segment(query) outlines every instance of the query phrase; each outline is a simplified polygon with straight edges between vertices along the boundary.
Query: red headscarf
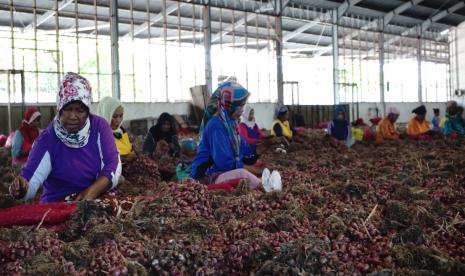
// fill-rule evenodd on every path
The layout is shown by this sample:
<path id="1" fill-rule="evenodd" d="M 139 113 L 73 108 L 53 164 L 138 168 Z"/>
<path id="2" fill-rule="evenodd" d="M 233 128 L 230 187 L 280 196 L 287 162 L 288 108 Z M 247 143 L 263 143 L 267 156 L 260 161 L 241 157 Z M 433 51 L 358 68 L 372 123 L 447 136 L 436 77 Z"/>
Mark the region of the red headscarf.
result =
<path id="1" fill-rule="evenodd" d="M 39 129 L 36 127 L 30 126 L 31 123 L 39 117 L 42 115 L 36 107 L 30 107 L 26 110 L 25 115 L 20 128 L 19 129 L 23 137 L 25 143 L 32 146 L 32 145 L 35 140 L 39 135 Z"/>

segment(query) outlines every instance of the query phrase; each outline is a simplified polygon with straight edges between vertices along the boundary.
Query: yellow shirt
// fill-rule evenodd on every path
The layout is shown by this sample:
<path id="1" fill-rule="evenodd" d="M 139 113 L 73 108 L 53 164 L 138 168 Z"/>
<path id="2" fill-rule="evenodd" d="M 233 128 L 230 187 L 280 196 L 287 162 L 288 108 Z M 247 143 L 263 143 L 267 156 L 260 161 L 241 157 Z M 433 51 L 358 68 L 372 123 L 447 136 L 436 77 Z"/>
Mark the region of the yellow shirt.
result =
<path id="1" fill-rule="evenodd" d="M 396 128 L 394 124 L 390 121 L 388 117 L 385 117 L 380 123 L 378 126 L 377 133 L 376 141 L 379 142 L 385 140 L 383 139 L 390 140 L 395 140 L 399 139 L 399 133 Z"/>
<path id="2" fill-rule="evenodd" d="M 126 132 L 125 131 L 120 139 L 117 139 L 115 136 L 115 141 L 118 151 L 121 156 L 127 155 L 133 152 L 133 147 L 129 139 L 128 133 Z"/>
<path id="3" fill-rule="evenodd" d="M 362 141 L 364 136 L 364 131 L 362 129 L 358 128 L 354 128 L 356 127 L 352 128 L 352 137 L 357 141 Z"/>
<path id="4" fill-rule="evenodd" d="M 415 117 L 411 119 L 407 126 L 407 134 L 411 136 L 416 136 L 427 133 L 427 132 L 431 130 L 429 122 L 425 120 L 421 123 Z"/>
<path id="5" fill-rule="evenodd" d="M 281 120 L 277 119 L 273 122 L 272 126 L 271 133 L 273 136 L 276 136 L 276 134 L 274 130 L 274 126 L 277 124 L 279 124 L 281 128 L 283 136 L 288 137 L 286 138 L 292 139 L 293 135 L 292 131 L 290 127 L 289 121 L 282 122 Z"/>

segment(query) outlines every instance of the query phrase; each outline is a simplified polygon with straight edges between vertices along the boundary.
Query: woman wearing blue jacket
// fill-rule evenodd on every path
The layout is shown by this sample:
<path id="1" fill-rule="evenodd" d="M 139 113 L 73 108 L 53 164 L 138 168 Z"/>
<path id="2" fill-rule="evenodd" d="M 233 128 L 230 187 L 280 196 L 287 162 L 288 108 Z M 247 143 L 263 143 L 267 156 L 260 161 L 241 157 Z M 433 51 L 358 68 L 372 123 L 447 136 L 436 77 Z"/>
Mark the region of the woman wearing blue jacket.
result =
<path id="1" fill-rule="evenodd" d="M 198 180 L 204 184 L 215 184 L 224 182 L 235 179 L 247 179 L 251 188 L 256 188 L 262 185 L 267 190 L 281 189 L 281 178 L 278 172 L 274 171 L 270 176 L 269 170 L 265 169 L 261 180 L 244 168 L 243 158 L 251 152 L 249 145 L 239 136 L 237 125 L 245 105 L 250 94 L 247 90 L 237 83 L 231 82 L 225 82 L 220 85 L 213 95 L 217 98 L 217 107 L 215 108 L 211 101 L 202 123 L 204 127 L 202 131 L 200 145 L 192 166 L 191 177 Z"/>

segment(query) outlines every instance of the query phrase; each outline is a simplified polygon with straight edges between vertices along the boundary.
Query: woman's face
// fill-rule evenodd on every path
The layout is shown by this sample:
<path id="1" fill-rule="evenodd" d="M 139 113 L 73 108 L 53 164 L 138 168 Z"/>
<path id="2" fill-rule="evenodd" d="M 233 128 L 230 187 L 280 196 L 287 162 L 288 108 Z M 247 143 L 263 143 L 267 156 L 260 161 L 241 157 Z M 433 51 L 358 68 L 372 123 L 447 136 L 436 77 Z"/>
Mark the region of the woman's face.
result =
<path id="1" fill-rule="evenodd" d="M 240 119 L 241 116 L 244 110 L 244 105 L 240 105 L 239 107 L 238 105 L 235 111 L 232 115 L 233 116 L 231 116 L 233 120 L 237 120 Z"/>
<path id="2" fill-rule="evenodd" d="M 84 104 L 80 102 L 73 102 L 68 104 L 61 110 L 59 119 L 64 128 L 69 132 L 75 133 L 82 129 L 85 125 L 88 115 L 88 111 Z"/>
<path id="3" fill-rule="evenodd" d="M 33 127 L 38 127 L 40 126 L 41 116 L 37 117 L 33 122 L 31 122 L 30 126 Z"/>
<path id="4" fill-rule="evenodd" d="M 341 120 L 340 121 L 344 120 L 345 116 L 343 112 L 339 112 L 337 116 L 337 120 Z"/>
<path id="5" fill-rule="evenodd" d="M 279 116 L 280 120 L 284 122 L 287 121 L 288 121 L 289 117 L 289 112 L 284 112 L 286 113 L 281 113 Z"/>
<path id="6" fill-rule="evenodd" d="M 169 132 L 171 130 L 171 126 L 170 122 L 166 120 L 166 121 L 163 122 L 161 126 L 161 131 L 164 132 Z"/>
<path id="7" fill-rule="evenodd" d="M 254 119 L 254 109 L 252 109 L 249 114 L 248 119 L 249 121 L 253 121 Z"/>
<path id="8" fill-rule="evenodd" d="M 399 116 L 398 114 L 389 114 L 389 118 L 392 123 L 395 123 L 397 120 Z"/>
<path id="9" fill-rule="evenodd" d="M 120 126 L 122 121 L 123 121 L 124 110 L 122 106 L 120 106 L 114 111 L 111 123 L 112 130 L 116 130 Z"/>
<path id="10" fill-rule="evenodd" d="M 418 115 L 416 116 L 418 121 L 421 122 L 423 122 L 425 119 L 425 114 L 420 114 L 422 115 Z"/>

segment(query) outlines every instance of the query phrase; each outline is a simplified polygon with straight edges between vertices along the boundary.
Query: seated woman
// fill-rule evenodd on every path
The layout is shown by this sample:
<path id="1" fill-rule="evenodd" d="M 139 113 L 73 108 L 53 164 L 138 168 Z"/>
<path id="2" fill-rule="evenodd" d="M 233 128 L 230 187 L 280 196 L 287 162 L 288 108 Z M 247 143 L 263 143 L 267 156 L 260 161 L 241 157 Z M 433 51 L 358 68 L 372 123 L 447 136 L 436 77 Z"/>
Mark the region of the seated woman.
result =
<path id="1" fill-rule="evenodd" d="M 19 129 L 15 133 L 14 138 L 12 144 L 11 152 L 12 156 L 12 162 L 14 167 L 21 168 L 25 164 L 27 160 L 33 144 L 36 139 L 39 135 L 39 127 L 41 118 L 41 114 L 38 109 L 34 107 L 31 107 L 26 110 L 24 118 Z"/>
<path id="2" fill-rule="evenodd" d="M 61 83 L 57 99 L 57 115 L 53 121 L 41 134 L 35 142 L 26 165 L 10 187 L 10 193 L 15 199 L 32 200 L 39 189 L 43 184 L 43 193 L 40 200 L 42 203 L 62 201 L 69 196 L 76 195 L 75 200 L 93 200 L 117 185 L 121 172 L 121 164 L 110 126 L 103 118 L 90 114 L 89 109 L 91 105 L 91 87 L 86 79 L 76 73 L 68 73 Z"/>
<path id="3" fill-rule="evenodd" d="M 245 104 L 249 96 L 249 92 L 237 83 L 227 82 L 221 84 L 219 88 L 218 109 L 213 116 L 206 115 L 203 123 L 204 127 L 202 136 L 197 154 L 193 162 L 192 168 L 191 177 L 198 180 L 202 183 L 207 185 L 220 183 L 236 179 L 247 179 L 251 188 L 256 188 L 262 185 L 267 190 L 269 186 L 276 187 L 281 187 L 281 179 L 279 173 L 275 171 L 270 176 L 268 169 L 263 175 L 261 180 L 251 173 L 244 169 L 243 157 L 248 145 L 240 136 L 237 130 L 237 122 L 241 115 Z"/>
<path id="4" fill-rule="evenodd" d="M 333 143 L 340 142 L 344 142 L 347 147 L 351 147 L 355 142 L 352 138 L 352 133 L 351 126 L 349 122 L 346 118 L 345 111 L 342 106 L 337 106 L 335 110 L 334 119 L 330 121 L 328 125 L 327 132 Z"/>
<path id="5" fill-rule="evenodd" d="M 457 102 L 453 101 L 450 101 L 447 106 L 445 120 L 443 124 L 443 128 L 442 130 L 444 135 L 448 136 L 461 135 L 465 135 L 465 127 L 464 125 L 465 123 L 462 117 L 463 109 L 461 106 L 458 106 Z"/>
<path id="6" fill-rule="evenodd" d="M 111 127 L 115 141 L 115 143 L 123 163 L 130 160 L 135 157 L 134 150 L 128 134 L 125 129 L 121 126 L 123 121 L 124 112 L 124 108 L 119 100 L 111 97 L 105 97 L 100 100 L 98 107 L 97 115 L 103 117 Z"/>
<path id="7" fill-rule="evenodd" d="M 192 171 L 192 162 L 196 155 L 198 146 L 195 140 L 191 138 L 190 139 L 186 139 L 181 141 L 180 143 L 181 149 L 181 155 L 180 157 L 181 159 L 176 168 L 176 177 L 178 181 L 183 181 L 187 179 L 191 173 Z"/>
<path id="8" fill-rule="evenodd" d="M 262 133 L 258 126 L 255 122 L 254 113 L 254 109 L 248 105 L 246 105 L 243 113 L 241 116 L 241 121 L 238 127 L 238 130 L 240 134 L 242 139 L 249 145 L 250 150 L 250 154 L 244 158 L 244 162 L 248 165 L 252 165 L 256 162 L 259 157 L 257 153 L 257 145 L 261 139 L 265 137 Z"/>
<path id="9" fill-rule="evenodd" d="M 410 120 L 410 121 L 407 126 L 407 135 L 408 135 L 412 138 L 426 138 L 429 134 L 431 130 L 429 122 L 425 120 L 425 118 L 427 111 L 425 106 L 423 105 L 422 105 L 412 110 L 412 113 L 416 114 L 416 116 Z"/>
<path id="10" fill-rule="evenodd" d="M 371 134 L 372 136 L 371 131 L 369 127 L 364 121 L 362 118 L 358 118 L 356 121 L 352 122 L 352 137 L 353 137 L 355 141 L 366 141 L 370 140 Z"/>
<path id="11" fill-rule="evenodd" d="M 284 137 L 291 140 L 295 134 L 295 130 L 290 126 L 289 119 L 289 114 L 288 109 L 286 106 L 282 105 L 278 105 L 275 112 L 275 120 L 273 121 L 271 133 L 272 136 L 280 137 Z"/>
<path id="12" fill-rule="evenodd" d="M 177 136 L 175 122 L 174 124 L 174 119 L 170 114 L 166 113 L 162 113 L 158 119 L 156 125 L 150 128 L 143 145 L 143 152 L 153 157 L 157 146 L 157 143 L 162 140 L 169 144 L 170 150 L 170 156 L 178 156 L 180 152 L 180 148 Z"/>
<path id="13" fill-rule="evenodd" d="M 400 137 L 400 133 L 398 132 L 395 124 L 400 114 L 399 110 L 395 107 L 390 107 L 388 110 L 388 115 L 379 123 L 377 133 L 376 140 L 377 142 L 381 142 L 384 140 L 398 140 Z"/>
<path id="14" fill-rule="evenodd" d="M 431 121 L 432 126 L 432 130 L 435 132 L 439 133 L 441 131 L 441 127 L 440 125 L 442 120 L 440 114 L 440 110 L 439 108 L 435 108 L 433 109 L 434 115 Z"/>

